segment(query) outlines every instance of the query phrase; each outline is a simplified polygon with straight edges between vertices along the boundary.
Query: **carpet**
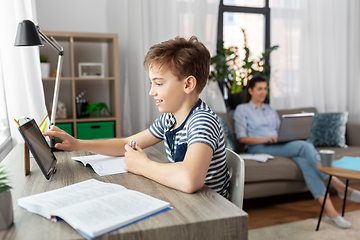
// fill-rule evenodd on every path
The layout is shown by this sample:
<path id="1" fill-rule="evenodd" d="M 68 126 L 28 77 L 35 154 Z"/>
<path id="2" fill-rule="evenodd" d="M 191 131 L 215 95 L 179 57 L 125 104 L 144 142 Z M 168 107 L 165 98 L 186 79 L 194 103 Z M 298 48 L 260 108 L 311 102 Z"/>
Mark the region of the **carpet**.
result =
<path id="1" fill-rule="evenodd" d="M 346 213 L 344 218 L 352 223 L 352 227 L 348 229 L 342 229 L 337 227 L 333 224 L 323 218 L 318 231 L 315 231 L 317 226 L 318 218 L 313 218 L 300 221 L 273 226 L 249 230 L 248 235 L 249 240 L 317 240 L 360 240 L 360 210 Z"/>

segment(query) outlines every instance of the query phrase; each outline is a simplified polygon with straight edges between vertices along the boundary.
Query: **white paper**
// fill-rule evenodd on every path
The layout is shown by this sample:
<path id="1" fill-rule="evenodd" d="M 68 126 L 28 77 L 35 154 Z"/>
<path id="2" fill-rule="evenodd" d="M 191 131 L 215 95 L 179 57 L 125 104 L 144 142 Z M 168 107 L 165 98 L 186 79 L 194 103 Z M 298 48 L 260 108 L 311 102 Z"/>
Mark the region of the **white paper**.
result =
<path id="1" fill-rule="evenodd" d="M 100 201 L 96 199 L 59 209 L 53 212 L 53 214 L 62 218 L 75 229 L 76 229 L 86 237 L 90 237 L 91 238 L 102 235 L 111 231 L 129 224 L 158 212 L 170 206 L 170 204 L 166 202 L 136 191 L 127 190 L 125 191 L 118 192 L 102 197 Z"/>
<path id="2" fill-rule="evenodd" d="M 85 237 L 89 239 L 99 236 L 160 212 L 164 210 L 170 209 L 170 203 L 161 200 L 133 190 L 129 190 L 122 186 L 117 184 L 103 182 L 93 179 L 85 181 L 54 190 L 18 199 L 18 205 L 31 212 L 39 214 L 45 217 L 56 216 L 61 218 Z M 49 216 L 42 215 L 45 211 Z"/>
<path id="3" fill-rule="evenodd" d="M 18 205 L 24 208 L 29 211 L 36 213 L 50 219 L 52 210 L 56 209 L 87 201 L 91 199 L 97 198 L 118 191 L 126 190 L 126 188 L 122 186 L 117 184 L 105 183 L 93 179 L 85 181 L 62 188 L 18 199 Z"/>
<path id="4" fill-rule="evenodd" d="M 274 156 L 267 154 L 239 154 L 240 157 L 247 160 L 253 160 L 261 162 L 265 162 L 269 159 L 273 159 L 274 157 Z"/>
<path id="5" fill-rule="evenodd" d="M 89 164 L 99 176 L 104 176 L 128 172 L 123 169 L 126 165 L 124 162 L 124 157 L 117 157 L 107 156 L 98 154 L 96 155 L 92 155 L 76 157 L 72 157 L 73 160 L 82 162 L 84 165 Z"/>

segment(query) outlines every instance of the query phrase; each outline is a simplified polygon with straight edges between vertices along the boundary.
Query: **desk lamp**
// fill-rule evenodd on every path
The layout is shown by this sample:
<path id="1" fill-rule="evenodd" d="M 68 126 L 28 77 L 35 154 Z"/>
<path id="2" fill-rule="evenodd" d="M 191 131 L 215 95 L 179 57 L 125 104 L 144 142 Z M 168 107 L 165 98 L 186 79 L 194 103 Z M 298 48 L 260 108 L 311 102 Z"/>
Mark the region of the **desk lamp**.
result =
<path id="1" fill-rule="evenodd" d="M 61 71 L 62 67 L 63 47 L 52 37 L 49 38 L 41 31 L 39 26 L 34 24 L 31 20 L 24 20 L 18 24 L 17 34 L 16 35 L 15 46 L 43 46 L 41 39 L 45 41 L 58 52 L 58 62 L 57 66 L 55 83 L 52 108 L 50 123 L 50 126 L 55 125 L 55 121 L 57 105 L 59 92 Z M 51 142 L 51 147 L 54 148 L 55 141 L 53 138 Z"/>

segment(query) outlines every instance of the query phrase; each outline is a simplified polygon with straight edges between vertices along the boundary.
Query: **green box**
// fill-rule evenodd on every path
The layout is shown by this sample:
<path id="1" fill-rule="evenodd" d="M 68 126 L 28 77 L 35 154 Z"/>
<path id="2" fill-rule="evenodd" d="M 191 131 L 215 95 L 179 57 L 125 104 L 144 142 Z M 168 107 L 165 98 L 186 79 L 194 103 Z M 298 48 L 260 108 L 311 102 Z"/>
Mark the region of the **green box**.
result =
<path id="1" fill-rule="evenodd" d="M 69 134 L 73 136 L 73 128 L 72 123 L 56 123 L 55 125 Z M 57 138 L 55 138 L 55 140 L 60 140 Z"/>
<path id="2" fill-rule="evenodd" d="M 80 139 L 90 139 L 109 138 L 114 138 L 115 134 L 114 127 L 114 121 L 105 121 L 103 122 L 89 122 L 77 123 L 77 138 Z"/>

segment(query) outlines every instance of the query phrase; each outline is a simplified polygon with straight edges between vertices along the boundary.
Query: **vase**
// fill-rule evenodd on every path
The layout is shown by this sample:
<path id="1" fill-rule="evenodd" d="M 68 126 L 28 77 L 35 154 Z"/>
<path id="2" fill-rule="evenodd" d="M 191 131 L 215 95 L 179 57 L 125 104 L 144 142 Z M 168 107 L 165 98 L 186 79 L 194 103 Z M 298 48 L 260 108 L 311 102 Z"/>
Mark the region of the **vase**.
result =
<path id="1" fill-rule="evenodd" d="M 13 221 L 13 209 L 11 193 L 12 192 L 8 191 L 6 192 L 0 193 L 0 231 L 6 229 L 12 225 Z"/>
<path id="2" fill-rule="evenodd" d="M 42 79 L 43 78 L 49 78 L 50 76 L 50 63 L 42 63 L 40 64 L 41 70 Z"/>
<path id="3" fill-rule="evenodd" d="M 245 91 L 244 88 L 241 92 L 234 94 L 229 94 L 228 100 L 228 104 L 231 110 L 237 109 L 236 108 L 238 105 L 243 103 L 245 95 Z"/>

